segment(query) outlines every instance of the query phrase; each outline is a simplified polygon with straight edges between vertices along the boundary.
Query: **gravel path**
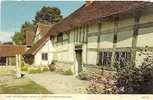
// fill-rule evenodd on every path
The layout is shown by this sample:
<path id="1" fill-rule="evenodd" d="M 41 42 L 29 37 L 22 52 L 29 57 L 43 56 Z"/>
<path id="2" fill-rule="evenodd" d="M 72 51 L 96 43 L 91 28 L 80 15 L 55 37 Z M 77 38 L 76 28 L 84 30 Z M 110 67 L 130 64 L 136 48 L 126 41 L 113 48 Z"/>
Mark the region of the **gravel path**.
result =
<path id="1" fill-rule="evenodd" d="M 45 73 L 36 74 L 32 74 L 28 75 L 32 80 L 36 82 L 36 83 L 41 85 L 48 89 L 51 92 L 57 94 L 79 94 L 86 93 L 86 88 L 88 87 L 89 83 L 90 82 L 86 81 L 80 80 L 76 78 L 73 76 L 68 76 L 59 74 L 52 72 L 43 72 Z"/>

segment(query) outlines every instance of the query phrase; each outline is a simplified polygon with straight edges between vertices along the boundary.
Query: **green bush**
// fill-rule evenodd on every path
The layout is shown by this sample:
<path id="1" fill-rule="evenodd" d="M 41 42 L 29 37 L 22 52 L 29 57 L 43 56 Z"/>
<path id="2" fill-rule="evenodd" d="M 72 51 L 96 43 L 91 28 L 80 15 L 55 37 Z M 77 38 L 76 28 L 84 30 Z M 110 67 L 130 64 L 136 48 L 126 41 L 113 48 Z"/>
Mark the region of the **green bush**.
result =
<path id="1" fill-rule="evenodd" d="M 48 67 L 46 66 L 42 68 L 42 70 L 43 72 L 48 71 L 49 71 Z"/>
<path id="2" fill-rule="evenodd" d="M 66 70 L 64 71 L 64 75 L 73 75 L 73 73 L 71 69 Z"/>
<path id="3" fill-rule="evenodd" d="M 81 80 L 88 80 L 88 74 L 85 72 L 83 71 L 79 73 L 77 77 Z"/>
<path id="4" fill-rule="evenodd" d="M 146 64 L 148 65 L 144 64 L 140 66 L 139 67 L 139 68 L 134 67 L 130 68 L 126 67 L 128 68 L 123 68 L 118 71 L 117 78 L 116 86 L 120 89 L 121 89 L 123 90 L 119 91 L 119 93 L 138 94 L 152 94 L 153 92 L 153 63 L 152 65 Z"/>
<path id="5" fill-rule="evenodd" d="M 102 75 L 98 76 L 92 78 L 90 82 L 88 89 L 87 87 L 87 92 L 92 94 L 96 93 L 94 94 L 153 94 L 153 51 L 147 51 L 146 49 L 140 53 L 141 55 L 145 56 L 145 57 L 142 64 L 138 66 L 129 66 L 125 64 L 122 64 L 127 66 L 120 67 L 120 65 L 116 63 L 115 66 L 117 69 L 115 75 L 108 77 L 102 77 L 106 75 Z"/>
<path id="6" fill-rule="evenodd" d="M 22 66 L 21 69 L 21 71 L 28 71 L 28 66 Z"/>
<path id="7" fill-rule="evenodd" d="M 119 69 L 116 76 L 117 76 L 117 77 L 116 81 L 117 79 L 115 86 L 116 84 L 116 86 L 119 90 L 118 89 L 118 93 L 122 93 L 126 94 L 124 93 L 133 94 L 152 94 L 153 92 L 153 51 L 146 50 L 148 49 L 146 48 L 143 50 L 142 50 L 140 54 L 145 56 L 145 57 L 142 64 L 140 66 L 136 67 L 130 67 L 126 66 L 124 67 Z"/>
<path id="8" fill-rule="evenodd" d="M 28 73 L 30 74 L 37 73 L 41 73 L 41 71 L 42 73 L 41 68 L 37 67 L 39 68 L 37 68 L 32 67 L 28 69 Z"/>

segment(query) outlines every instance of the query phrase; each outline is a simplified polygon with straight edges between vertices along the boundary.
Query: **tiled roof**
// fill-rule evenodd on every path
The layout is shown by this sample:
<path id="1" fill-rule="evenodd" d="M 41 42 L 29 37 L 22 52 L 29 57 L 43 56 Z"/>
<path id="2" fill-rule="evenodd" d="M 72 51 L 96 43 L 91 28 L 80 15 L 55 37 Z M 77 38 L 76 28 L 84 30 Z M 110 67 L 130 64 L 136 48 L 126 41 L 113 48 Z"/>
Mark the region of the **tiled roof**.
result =
<path id="1" fill-rule="evenodd" d="M 25 54 L 34 54 L 38 51 L 37 50 L 39 47 L 44 45 L 45 43 L 49 38 L 49 36 L 48 31 L 52 28 L 53 24 L 48 24 L 38 23 L 37 25 L 39 26 L 36 28 L 39 28 L 39 32 L 44 35 L 43 36 L 43 37 L 34 44 Z"/>
<path id="2" fill-rule="evenodd" d="M 26 47 L 21 45 L 6 45 L 0 44 L 0 57 L 14 56 L 17 54 L 24 54 L 24 53 L 26 49 Z"/>
<path id="3" fill-rule="evenodd" d="M 42 36 L 43 36 L 48 33 L 48 32 L 53 25 L 54 24 L 48 24 L 38 23 L 37 26 L 38 26 L 37 29 L 39 30 L 39 34 L 40 32 Z"/>
<path id="4" fill-rule="evenodd" d="M 103 18 L 111 16 L 116 14 L 123 13 L 130 11 L 133 11 L 134 9 L 143 7 L 149 5 L 147 4 L 152 4 L 153 6 L 153 3 L 149 2 L 137 1 L 95 1 L 90 4 L 86 5 L 84 5 L 77 10 L 73 13 L 55 25 L 54 25 L 50 31 L 50 35 L 54 34 L 52 33 L 57 33 L 67 31 L 73 29 L 75 27 L 80 26 L 84 24 L 89 24 L 95 22 L 97 21 L 95 20 L 99 20 Z"/>
<path id="5" fill-rule="evenodd" d="M 25 52 L 25 54 L 34 54 L 32 55 L 36 54 L 36 53 L 46 42 L 49 38 L 48 34 L 44 35 L 46 36 L 42 36 L 44 37 L 42 38 L 35 43 L 30 49 Z"/>
<path id="6" fill-rule="evenodd" d="M 46 35 L 35 44 L 34 45 L 31 49 L 26 52 L 26 54 L 34 54 L 34 52 L 40 48 L 45 44 L 45 40 L 51 36 L 56 34 L 57 33 L 64 32 L 73 29 L 75 27 L 80 26 L 84 24 L 89 24 L 106 17 L 112 16 L 112 15 L 121 13 L 131 11 L 138 8 L 142 8 L 148 5 L 149 4 L 153 5 L 153 3 L 149 2 L 137 1 L 95 1 L 87 5 L 85 4 L 77 10 L 67 17 L 61 21 L 54 25 L 52 27 Z"/>

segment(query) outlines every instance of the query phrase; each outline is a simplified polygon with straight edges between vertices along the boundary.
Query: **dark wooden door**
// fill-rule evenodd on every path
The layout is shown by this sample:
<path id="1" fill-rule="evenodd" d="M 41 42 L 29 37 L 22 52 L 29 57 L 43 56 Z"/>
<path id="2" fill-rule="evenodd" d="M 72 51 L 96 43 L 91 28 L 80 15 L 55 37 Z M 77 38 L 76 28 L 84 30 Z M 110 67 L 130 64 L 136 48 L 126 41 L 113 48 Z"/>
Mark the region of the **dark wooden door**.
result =
<path id="1" fill-rule="evenodd" d="M 76 50 L 76 58 L 78 66 L 77 67 L 77 72 L 78 70 L 77 74 L 78 73 L 82 71 L 82 50 Z"/>

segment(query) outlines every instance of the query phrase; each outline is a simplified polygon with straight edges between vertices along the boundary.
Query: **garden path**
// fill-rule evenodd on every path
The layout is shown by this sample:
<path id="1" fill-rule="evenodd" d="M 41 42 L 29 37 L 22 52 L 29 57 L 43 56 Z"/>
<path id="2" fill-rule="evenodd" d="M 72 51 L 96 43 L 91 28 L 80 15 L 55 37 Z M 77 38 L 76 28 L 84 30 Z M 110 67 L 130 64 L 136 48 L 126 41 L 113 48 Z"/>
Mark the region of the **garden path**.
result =
<path id="1" fill-rule="evenodd" d="M 77 79 L 75 76 L 62 75 L 54 72 L 48 72 L 50 71 L 42 73 L 36 74 L 29 74 L 28 76 L 34 81 L 38 84 L 41 84 L 39 85 L 43 86 L 53 93 L 58 94 L 79 94 L 86 93 L 86 88 L 88 87 L 89 83 L 88 81 L 85 81 Z"/>

